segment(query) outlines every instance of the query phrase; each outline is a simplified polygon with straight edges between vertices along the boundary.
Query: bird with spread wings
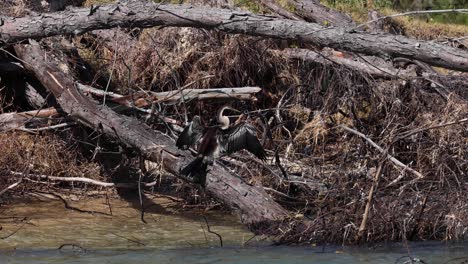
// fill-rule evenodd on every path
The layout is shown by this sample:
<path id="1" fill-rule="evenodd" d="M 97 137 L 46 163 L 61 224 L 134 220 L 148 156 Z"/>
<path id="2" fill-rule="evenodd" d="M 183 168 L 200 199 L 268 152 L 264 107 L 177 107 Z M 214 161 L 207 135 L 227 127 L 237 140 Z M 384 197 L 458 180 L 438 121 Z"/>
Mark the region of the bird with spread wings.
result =
<path id="1" fill-rule="evenodd" d="M 196 116 L 187 124 L 177 140 L 176 145 L 178 148 L 186 150 L 198 144 L 197 155 L 196 159 L 190 163 L 180 171 L 182 175 L 193 178 L 195 182 L 199 183 L 205 187 L 207 169 L 208 165 L 212 165 L 215 160 L 223 155 L 229 155 L 233 153 L 244 149 L 250 152 L 260 159 L 265 161 L 267 157 L 266 153 L 256 135 L 256 128 L 250 124 L 244 121 L 231 125 L 229 118 L 223 114 L 225 110 L 229 110 L 239 112 L 239 111 L 228 106 L 223 106 L 218 112 L 215 124 L 205 127 L 201 124 L 200 116 Z"/>

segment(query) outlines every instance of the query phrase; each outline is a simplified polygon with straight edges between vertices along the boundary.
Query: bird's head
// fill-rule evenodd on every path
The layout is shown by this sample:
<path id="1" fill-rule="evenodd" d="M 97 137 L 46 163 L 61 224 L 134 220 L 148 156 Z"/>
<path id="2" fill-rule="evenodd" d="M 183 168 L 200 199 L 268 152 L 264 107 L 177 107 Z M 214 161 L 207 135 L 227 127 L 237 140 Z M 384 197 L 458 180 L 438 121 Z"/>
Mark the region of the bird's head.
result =
<path id="1" fill-rule="evenodd" d="M 234 108 L 229 105 L 225 105 L 220 109 L 221 115 L 224 111 L 228 110 L 232 111 L 236 113 L 238 113 L 242 112 Z"/>

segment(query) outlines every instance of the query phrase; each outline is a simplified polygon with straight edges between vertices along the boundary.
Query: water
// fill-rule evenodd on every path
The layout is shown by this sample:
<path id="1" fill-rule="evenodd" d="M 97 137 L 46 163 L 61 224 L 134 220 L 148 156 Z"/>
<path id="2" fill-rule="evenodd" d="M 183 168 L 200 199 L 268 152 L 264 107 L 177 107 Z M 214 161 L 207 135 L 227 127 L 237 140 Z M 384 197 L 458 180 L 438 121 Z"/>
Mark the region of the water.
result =
<path id="1" fill-rule="evenodd" d="M 167 263 L 179 264 L 198 263 L 266 263 L 270 264 L 281 263 L 289 264 L 312 263 L 352 264 L 365 263 L 410 263 L 408 255 L 415 259 L 420 259 L 426 263 L 468 263 L 468 243 L 446 243 L 442 242 L 414 243 L 407 246 L 396 244 L 379 246 L 372 249 L 366 247 L 316 246 L 300 247 L 270 246 L 268 241 L 258 237 L 251 239 L 252 235 L 235 217 L 217 212 L 206 212 L 195 209 L 180 211 L 180 206 L 166 199 L 156 198 L 148 209 L 145 217 L 147 224 L 140 222 L 140 213 L 135 203 L 119 200 L 110 200 L 111 207 L 105 200 L 96 199 L 71 203 L 72 206 L 85 210 L 91 210 L 103 213 L 110 213 L 112 207 L 112 215 L 82 213 L 64 208 L 62 202 L 57 201 L 16 203 L 5 207 L 0 207 L 0 264 L 73 263 L 120 263 L 124 264 Z M 222 236 L 224 247 L 220 247 L 220 242 L 217 236 L 208 232 L 202 215 L 208 219 L 211 230 Z M 4 237 L 13 233 L 9 238 Z"/>
<path id="2" fill-rule="evenodd" d="M 208 233 L 204 217 L 206 217 L 212 230 L 220 234 L 224 239 L 224 244 L 230 246 L 239 246 L 254 235 L 233 216 L 216 212 L 205 212 L 192 209 L 180 211 L 180 206 L 169 200 L 157 198 L 153 202 L 152 206 L 146 205 L 147 209 L 145 215 L 146 224 L 140 220 L 139 206 L 137 201 L 128 202 L 116 199 L 111 201 L 112 216 L 101 213 L 111 213 L 105 199 L 96 199 L 71 203 L 70 205 L 83 210 L 92 210 L 102 214 L 91 214 L 65 209 L 63 203 L 59 201 L 16 203 L 0 209 L 0 224 L 3 228 L 0 232 L 0 238 L 12 233 L 15 234 L 5 239 L 0 239 L 0 249 L 55 249 L 65 244 L 70 244 L 89 249 L 104 249 L 127 248 L 131 249 L 152 248 L 166 249 L 181 247 L 207 247 L 219 245 L 219 240 L 216 235 Z"/>
<path id="3" fill-rule="evenodd" d="M 0 253 L 0 263 L 16 264 L 63 263 L 119 263 L 123 264 L 132 263 L 146 264 L 155 263 L 186 264 L 191 263 L 212 263 L 233 264 L 237 263 L 248 264 L 268 264 L 294 264 L 325 263 L 336 264 L 381 263 L 411 263 L 407 250 L 403 247 L 383 247 L 375 250 L 359 248 L 319 247 L 284 247 L 265 246 L 261 247 L 233 248 L 186 248 L 162 250 L 156 249 L 134 250 L 136 249 L 73 251 L 75 250 L 31 250 Z M 468 248 L 466 244 L 450 245 L 442 243 L 416 243 L 410 247 L 410 255 L 415 263 L 441 263 L 454 264 L 468 263 Z"/>

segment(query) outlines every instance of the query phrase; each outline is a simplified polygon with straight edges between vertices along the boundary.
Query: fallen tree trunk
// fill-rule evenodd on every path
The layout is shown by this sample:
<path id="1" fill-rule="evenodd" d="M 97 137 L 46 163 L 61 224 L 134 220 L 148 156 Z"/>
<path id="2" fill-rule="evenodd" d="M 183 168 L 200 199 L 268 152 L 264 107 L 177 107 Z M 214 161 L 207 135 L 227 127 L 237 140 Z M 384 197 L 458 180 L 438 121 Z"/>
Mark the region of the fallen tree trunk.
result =
<path id="1" fill-rule="evenodd" d="M 337 56 L 344 54 L 341 52 L 336 52 L 325 49 L 319 52 L 305 49 L 286 49 L 282 52 L 278 51 L 272 51 L 276 53 L 283 53 L 287 57 L 293 59 L 298 59 L 330 66 L 337 65 L 341 65 L 346 67 L 355 71 L 363 72 L 377 78 L 384 78 L 388 79 L 397 77 L 401 75 L 408 77 L 416 75 L 414 70 L 397 69 L 382 59 L 374 56 L 363 59 L 358 58 L 350 53 L 345 56 Z M 312 0 L 289 0 L 288 3 L 294 6 L 295 12 L 299 14 L 307 21 L 315 21 L 322 24 L 327 25 L 331 24 L 337 26 L 347 27 L 356 25 L 350 17 L 340 12 L 322 5 L 318 1 Z M 263 4 L 268 7 L 272 0 L 262 1 Z M 273 11 L 279 14 L 277 8 L 280 8 L 275 4 L 276 9 L 270 8 Z M 380 32 L 384 32 L 382 29 Z"/>
<path id="2" fill-rule="evenodd" d="M 186 89 L 154 93 L 156 92 L 139 92 L 135 94 L 116 98 L 112 101 L 125 104 L 131 103 L 138 107 L 141 107 L 149 105 L 153 102 L 178 102 L 194 100 L 209 100 L 226 99 L 249 100 L 255 101 L 256 99 L 255 94 L 262 90 L 258 87 L 235 87 L 233 88 L 220 88 L 198 89 Z"/>
<path id="3" fill-rule="evenodd" d="M 360 59 L 354 59 L 341 56 L 336 52 L 331 51 L 327 52 L 316 52 L 311 50 L 287 48 L 287 49 L 280 51 L 273 51 L 271 52 L 282 54 L 291 59 L 297 59 L 305 61 L 317 63 L 330 66 L 339 65 L 343 66 L 355 71 L 370 75 L 377 78 L 382 78 L 389 79 L 401 77 L 415 77 L 416 73 L 412 70 L 396 69 L 391 65 L 381 60 L 377 63 L 373 63 L 375 57 L 368 59 L 372 61 L 364 61 Z"/>
<path id="4" fill-rule="evenodd" d="M 118 139 L 124 144 L 139 151 L 143 157 L 151 161 L 160 163 L 166 171 L 179 176 L 179 170 L 194 159 L 188 152 L 181 151 L 176 148 L 173 140 L 159 131 L 155 131 L 139 121 L 130 117 L 119 115 L 111 110 L 106 106 L 97 104 L 89 98 L 80 93 L 75 87 L 73 79 L 58 68 L 55 63 L 47 61 L 38 43 L 34 42 L 30 45 L 16 45 L 15 49 L 18 56 L 25 63 L 24 67 L 33 72 L 39 80 L 56 98 L 61 107 L 73 119 L 85 125 L 101 131 L 111 137 Z M 270 198 L 261 187 L 248 185 L 238 177 L 233 175 L 218 165 L 214 165 L 208 174 L 206 190 L 233 210 L 239 210 L 243 222 L 255 227 L 263 226 L 274 221 L 281 221 L 287 214 L 286 210 Z"/>
<path id="5" fill-rule="evenodd" d="M 247 12 L 242 12 L 223 9 L 177 5 L 163 5 L 150 2 L 131 1 L 127 3 L 121 3 L 98 6 L 92 9 L 86 8 L 74 8 L 60 12 L 35 15 L 19 18 L 6 17 L 2 18 L 3 23 L 0 27 L 0 42 L 13 43 L 30 38 L 39 38 L 57 35 L 68 35 L 79 34 L 98 29 L 106 29 L 116 27 L 150 27 L 159 25 L 170 26 L 215 29 L 231 33 L 238 33 L 284 39 L 295 40 L 338 49 L 373 55 L 384 55 L 394 57 L 400 57 L 422 61 L 434 66 L 463 71 L 468 71 L 468 52 L 429 41 L 419 41 L 401 36 L 397 36 L 381 33 L 368 33 L 348 30 L 344 28 L 325 28 L 317 24 L 258 15 Z"/>

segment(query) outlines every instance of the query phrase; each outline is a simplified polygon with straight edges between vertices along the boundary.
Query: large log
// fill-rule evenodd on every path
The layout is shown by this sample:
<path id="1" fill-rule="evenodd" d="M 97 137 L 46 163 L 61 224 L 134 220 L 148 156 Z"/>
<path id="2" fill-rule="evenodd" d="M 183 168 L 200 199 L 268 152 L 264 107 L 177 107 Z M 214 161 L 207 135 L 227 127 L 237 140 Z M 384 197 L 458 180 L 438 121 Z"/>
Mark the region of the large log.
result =
<path id="1" fill-rule="evenodd" d="M 124 144 L 137 150 L 148 160 L 160 163 L 166 171 L 178 176 L 181 169 L 194 159 L 189 152 L 180 151 L 176 148 L 173 140 L 159 131 L 155 131 L 136 119 L 115 113 L 106 106 L 98 104 L 78 91 L 71 77 L 63 72 L 55 63 L 46 60 L 44 52 L 34 40 L 31 45 L 16 45 L 15 49 L 18 57 L 25 62 L 24 67 L 33 72 L 42 84 L 53 94 L 63 110 L 73 119 L 85 125 L 101 131 L 111 137 L 118 139 Z M 287 214 L 286 210 L 270 198 L 261 187 L 248 185 L 244 181 L 228 172 L 219 165 L 214 165 L 208 174 L 206 190 L 230 208 L 239 211 L 243 222 L 252 226 L 259 227 L 274 221 L 281 221 Z"/>
<path id="2" fill-rule="evenodd" d="M 181 5 L 164 5 L 151 2 L 131 1 L 129 2 L 97 6 L 92 8 L 74 8 L 60 12 L 35 15 L 20 18 L 2 17 L 0 25 L 0 42 L 13 43 L 30 38 L 39 38 L 57 35 L 68 35 L 79 34 L 93 30 L 117 27 L 149 27 L 161 25 L 166 26 L 189 27 L 215 29 L 231 33 L 238 33 L 283 39 L 296 40 L 328 47 L 371 55 L 378 55 L 394 57 L 400 57 L 422 61 L 434 66 L 463 71 L 468 71 L 468 52 L 429 41 L 419 41 L 402 36 L 398 36 L 381 33 L 368 33 L 342 28 L 326 28 L 317 24 L 285 19 L 280 19 L 244 12 L 222 9 Z"/>
<path id="3" fill-rule="evenodd" d="M 256 87 L 235 87 L 231 88 L 219 88 L 197 89 L 187 89 L 164 92 L 139 92 L 134 94 L 113 99 L 114 102 L 125 104 L 133 104 L 136 106 L 141 107 L 149 105 L 153 102 L 179 102 L 195 100 L 215 100 L 226 99 L 249 100 L 254 101 L 257 99 L 254 94 L 260 92 L 262 88 Z M 83 88 L 79 87 L 82 91 Z"/>
<path id="4" fill-rule="evenodd" d="M 389 79 L 401 77 L 408 78 L 417 76 L 414 70 L 398 69 L 394 68 L 391 64 L 379 58 L 374 57 L 360 58 L 350 58 L 345 56 L 341 53 L 330 50 L 322 50 L 320 53 L 312 50 L 287 48 L 281 51 L 275 50 L 270 51 L 277 54 L 282 54 L 288 58 L 317 63 L 333 67 L 340 66 L 340 65 L 361 73 L 370 75 L 376 78 L 382 78 Z"/>

